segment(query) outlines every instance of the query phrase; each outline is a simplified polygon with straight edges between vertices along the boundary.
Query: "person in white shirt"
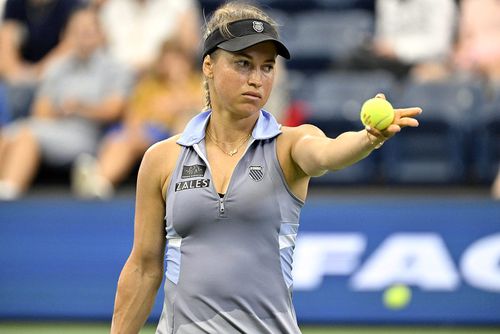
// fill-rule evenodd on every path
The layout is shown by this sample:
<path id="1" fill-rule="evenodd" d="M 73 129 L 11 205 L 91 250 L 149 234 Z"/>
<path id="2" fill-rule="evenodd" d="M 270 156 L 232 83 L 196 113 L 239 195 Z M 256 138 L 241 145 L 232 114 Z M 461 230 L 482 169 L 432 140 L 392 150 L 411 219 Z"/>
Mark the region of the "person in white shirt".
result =
<path id="1" fill-rule="evenodd" d="M 114 57 L 135 71 L 140 73 L 152 63 L 159 53 L 162 43 L 166 40 L 175 37 L 184 43 L 183 47 L 194 53 L 198 51 L 201 29 L 199 4 L 194 0 L 107 0 L 100 7 L 100 15 L 105 35 L 107 36 L 109 48 Z"/>

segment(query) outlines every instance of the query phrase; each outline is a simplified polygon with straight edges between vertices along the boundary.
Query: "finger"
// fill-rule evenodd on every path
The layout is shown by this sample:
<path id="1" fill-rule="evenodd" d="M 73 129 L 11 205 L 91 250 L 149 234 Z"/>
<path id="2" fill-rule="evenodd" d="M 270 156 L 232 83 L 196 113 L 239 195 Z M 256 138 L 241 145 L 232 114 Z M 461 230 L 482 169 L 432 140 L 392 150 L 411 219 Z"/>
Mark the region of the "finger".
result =
<path id="1" fill-rule="evenodd" d="M 378 129 L 367 126 L 365 129 L 371 135 L 381 140 L 385 140 L 384 141 L 390 138 L 390 137 L 395 134 L 391 131 L 387 132 L 387 129 L 383 131 L 378 130 Z"/>
<path id="2" fill-rule="evenodd" d="M 418 127 L 419 125 L 419 121 L 413 118 L 405 117 L 400 119 L 399 119 L 397 123 L 400 127 L 408 127 L 406 126 L 413 127 Z"/>
<path id="3" fill-rule="evenodd" d="M 394 111 L 401 117 L 413 117 L 421 114 L 422 113 L 422 109 L 418 107 L 413 107 L 409 108 L 405 108 L 397 109 Z"/>
<path id="4" fill-rule="evenodd" d="M 373 136 L 377 137 L 381 137 L 382 135 L 380 131 L 376 129 L 369 126 L 366 126 L 365 129 L 367 132 Z"/>
<path id="5" fill-rule="evenodd" d="M 379 93 L 374 97 L 379 98 L 386 99 L 385 95 L 383 93 Z"/>
<path id="6" fill-rule="evenodd" d="M 390 137 L 397 133 L 401 131 L 401 126 L 400 128 L 399 124 L 391 124 L 390 126 L 383 131 L 382 130 L 382 134 L 386 137 Z"/>

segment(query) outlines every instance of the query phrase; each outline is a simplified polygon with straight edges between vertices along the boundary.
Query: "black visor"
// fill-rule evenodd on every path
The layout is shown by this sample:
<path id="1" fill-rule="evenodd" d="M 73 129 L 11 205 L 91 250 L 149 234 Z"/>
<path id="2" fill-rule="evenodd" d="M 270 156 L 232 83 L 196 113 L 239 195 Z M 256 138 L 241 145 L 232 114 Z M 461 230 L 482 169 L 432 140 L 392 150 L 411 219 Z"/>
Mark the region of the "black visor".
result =
<path id="1" fill-rule="evenodd" d="M 204 43 L 203 58 L 208 54 L 212 53 L 217 48 L 232 52 L 240 51 L 247 48 L 262 42 L 271 41 L 275 44 L 278 54 L 287 59 L 290 59 L 290 54 L 287 48 L 279 39 L 277 32 L 269 23 L 255 19 L 247 19 L 230 23 L 228 27 L 231 37 L 229 38 L 224 37 L 219 28 L 211 33 L 206 39 Z"/>

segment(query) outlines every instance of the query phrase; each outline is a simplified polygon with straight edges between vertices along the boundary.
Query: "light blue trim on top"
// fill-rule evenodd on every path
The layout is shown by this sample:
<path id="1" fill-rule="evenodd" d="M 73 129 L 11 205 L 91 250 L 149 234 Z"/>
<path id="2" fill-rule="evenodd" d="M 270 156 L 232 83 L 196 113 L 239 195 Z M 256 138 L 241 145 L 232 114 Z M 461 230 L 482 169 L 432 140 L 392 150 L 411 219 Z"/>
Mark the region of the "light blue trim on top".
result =
<path id="1" fill-rule="evenodd" d="M 299 224 L 297 223 L 290 223 L 286 222 L 288 223 L 282 223 L 280 227 L 280 235 L 284 236 L 285 235 L 293 235 L 291 234 L 297 235 L 298 231 Z"/>
<path id="2" fill-rule="evenodd" d="M 167 237 L 166 268 L 166 278 L 170 280 L 172 283 L 177 284 L 179 279 L 181 262 L 181 249 L 182 239 L 177 233 L 172 226 L 167 226 L 166 230 L 167 234 L 166 239 Z"/>
<path id="3" fill-rule="evenodd" d="M 178 284 L 180 272 L 180 265 L 181 253 L 180 248 L 171 246 L 167 246 L 166 259 L 167 264 L 166 265 L 166 278 L 175 284 Z"/>
<path id="4" fill-rule="evenodd" d="M 293 283 L 292 271 L 293 267 L 293 256 L 295 245 L 299 224 L 297 223 L 293 223 L 283 222 L 280 227 L 279 236 L 280 254 L 280 258 L 282 273 L 285 283 L 289 289 L 292 287 Z"/>
<path id="5" fill-rule="evenodd" d="M 211 115 L 212 111 L 208 110 L 209 111 L 202 112 L 190 120 L 181 136 L 177 141 L 178 144 L 185 146 L 191 146 L 203 140 L 205 136 L 205 130 Z M 252 133 L 252 137 L 256 140 L 261 140 L 273 138 L 281 133 L 281 126 L 271 114 L 261 109 L 260 114 Z"/>
<path id="6" fill-rule="evenodd" d="M 292 268 L 293 270 L 293 259 L 294 247 L 286 247 L 288 248 L 281 249 L 280 252 L 280 256 L 281 266 L 283 278 L 288 289 L 291 289 L 293 285 Z"/>

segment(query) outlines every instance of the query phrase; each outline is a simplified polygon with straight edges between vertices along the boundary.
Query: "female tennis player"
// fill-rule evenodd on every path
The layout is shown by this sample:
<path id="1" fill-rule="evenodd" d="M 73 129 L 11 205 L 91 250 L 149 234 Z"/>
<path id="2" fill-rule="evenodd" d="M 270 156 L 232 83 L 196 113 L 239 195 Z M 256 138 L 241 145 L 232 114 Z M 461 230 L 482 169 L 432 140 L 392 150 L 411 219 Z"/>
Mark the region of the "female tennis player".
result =
<path id="1" fill-rule="evenodd" d="M 344 168 L 364 158 L 378 146 L 405 127 L 419 125 L 415 117 L 422 111 L 418 108 L 398 109 L 393 123 L 383 133 L 372 129 L 344 133 L 332 140 L 315 126 L 281 127 L 269 113 L 261 110 L 271 93 L 276 56 L 290 58 L 289 52 L 278 36 L 275 22 L 257 7 L 230 2 L 217 10 L 207 24 L 204 45 L 202 70 L 205 78 L 207 109 L 192 119 L 181 134 L 154 145 L 146 153 L 141 164 L 138 177 L 133 248 L 119 278 L 111 333 L 138 333 L 150 313 L 157 291 L 162 280 L 165 246 L 167 246 L 164 308 L 155 333 L 259 333 L 300 333 L 291 299 L 292 281 L 292 257 L 299 221 L 299 213 L 306 197 L 309 180 L 328 171 Z"/>

